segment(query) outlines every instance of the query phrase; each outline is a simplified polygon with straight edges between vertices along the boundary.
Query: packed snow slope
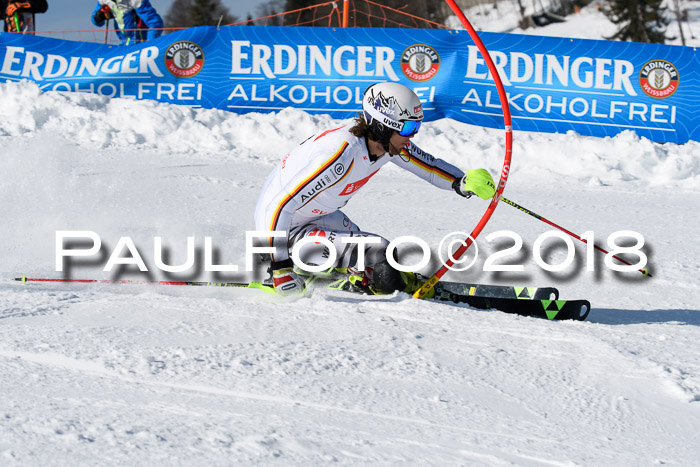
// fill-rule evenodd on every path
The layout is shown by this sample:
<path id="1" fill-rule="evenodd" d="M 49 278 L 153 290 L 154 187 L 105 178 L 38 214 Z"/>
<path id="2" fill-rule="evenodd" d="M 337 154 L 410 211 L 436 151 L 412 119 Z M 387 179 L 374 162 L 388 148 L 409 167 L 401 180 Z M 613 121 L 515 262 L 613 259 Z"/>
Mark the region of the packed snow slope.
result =
<path id="1" fill-rule="evenodd" d="M 552 227 L 502 203 L 478 241 L 479 255 L 472 269 L 448 277 L 481 282 L 558 286 L 563 298 L 588 298 L 594 307 L 587 322 L 553 322 L 412 299 L 406 294 L 362 298 L 317 290 L 303 298 L 285 300 L 253 290 L 140 285 L 20 284 L 12 277 L 67 277 L 55 270 L 56 230 L 88 230 L 102 239 L 101 255 L 72 262 L 65 274 L 74 278 L 167 279 L 154 264 L 154 236 L 162 237 L 169 264 L 183 264 L 187 237 L 192 235 L 201 253 L 204 236 L 212 237 L 219 264 L 244 264 L 245 231 L 253 228 L 253 207 L 266 175 L 287 151 L 315 132 L 348 123 L 292 110 L 271 114 L 238 114 L 81 94 L 42 93 L 33 83 L 0 83 L 0 394 L 0 462 L 4 465 L 316 465 L 334 462 L 352 465 L 694 465 L 700 457 L 700 303 L 699 233 L 700 144 L 655 144 L 628 132 L 606 139 L 516 132 L 512 169 L 505 196 L 575 232 L 591 231 L 605 248 L 608 234 L 626 229 L 640 233 L 653 277 L 613 272 L 596 251 L 593 271 L 587 271 L 586 246 L 577 242 L 574 263 L 563 271 L 548 273 L 534 263 L 534 242 Z M 464 200 L 388 165 L 344 209 L 359 226 L 391 238 L 417 235 L 434 247 L 451 231 L 471 231 L 488 204 L 478 199 Z M 426 124 L 413 141 L 430 152 L 466 169 L 484 167 L 498 174 L 504 153 L 502 132 L 443 120 Z M 498 260 L 498 264 L 524 264 L 524 272 L 483 273 L 485 257 L 513 245 L 506 236 L 487 243 L 486 236 L 506 229 L 523 238 L 523 248 Z M 146 275 L 131 266 L 102 271 L 120 237 L 130 237 L 150 270 Z M 567 254 L 562 240 L 549 240 L 541 255 L 551 264 L 560 264 Z M 212 278 L 201 269 L 187 278 Z"/>

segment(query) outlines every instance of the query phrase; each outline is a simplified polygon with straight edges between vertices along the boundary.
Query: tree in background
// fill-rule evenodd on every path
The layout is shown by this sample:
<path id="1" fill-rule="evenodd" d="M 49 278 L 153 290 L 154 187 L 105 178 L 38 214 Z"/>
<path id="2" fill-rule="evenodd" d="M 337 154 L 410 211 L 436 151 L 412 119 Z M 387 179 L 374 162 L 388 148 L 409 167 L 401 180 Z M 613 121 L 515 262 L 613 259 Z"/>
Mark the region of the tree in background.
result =
<path id="1" fill-rule="evenodd" d="M 444 0 L 426 0 L 428 1 L 416 2 L 402 2 L 412 11 L 406 11 L 406 12 L 418 17 L 432 21 L 440 24 L 444 24 L 447 18 L 448 14 L 452 14 L 450 9 L 446 4 Z M 398 6 L 392 7 L 397 8 Z"/>
<path id="2" fill-rule="evenodd" d="M 263 25 L 276 26 L 282 25 L 282 18 L 279 16 L 274 16 L 280 13 L 286 12 L 286 0 L 269 0 L 259 5 L 257 9 L 258 18 L 267 18 Z"/>
<path id="3" fill-rule="evenodd" d="M 164 19 L 166 28 L 178 28 L 200 26 L 214 26 L 218 25 L 220 20 L 222 25 L 230 24 L 238 21 L 238 18 L 230 13 L 220 0 L 175 0 L 171 5 Z"/>
<path id="4" fill-rule="evenodd" d="M 604 14 L 615 24 L 620 26 L 617 33 L 605 39 L 650 43 L 665 43 L 666 38 L 665 33 L 668 20 L 663 16 L 667 8 L 662 6 L 663 0 L 610 0 L 608 8 L 604 9 Z"/>
<path id="5" fill-rule="evenodd" d="M 320 2 L 312 0 L 286 0 L 283 11 L 287 12 L 301 9 L 320 3 Z M 313 11 L 311 10 L 307 10 L 302 12 L 297 16 L 297 14 L 294 14 L 295 21 L 298 17 L 298 23 L 308 26 L 313 26 L 312 21 L 314 20 Z M 324 24 L 325 27 L 328 24 Z"/>

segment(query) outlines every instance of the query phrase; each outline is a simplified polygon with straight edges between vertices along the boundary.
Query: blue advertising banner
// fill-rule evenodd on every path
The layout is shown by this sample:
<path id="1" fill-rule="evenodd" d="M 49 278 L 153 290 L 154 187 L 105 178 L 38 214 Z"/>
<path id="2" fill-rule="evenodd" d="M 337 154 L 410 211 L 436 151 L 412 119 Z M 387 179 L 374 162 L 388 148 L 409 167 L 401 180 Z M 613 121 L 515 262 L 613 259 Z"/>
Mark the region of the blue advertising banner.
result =
<path id="1" fill-rule="evenodd" d="M 199 27 L 178 31 L 148 42 L 130 46 L 112 46 L 6 33 L 0 36 L 0 80 L 34 80 L 43 90 L 89 92 L 114 97 L 144 99 L 238 112 L 270 112 L 292 106 L 312 113 L 326 113 L 336 118 L 350 118 L 360 109 L 362 92 L 373 82 L 396 81 L 411 87 L 423 101 L 427 120 L 447 117 L 472 124 L 501 129 L 504 125 L 495 84 L 481 55 L 466 31 L 368 28 L 240 27 Z M 628 129 L 654 141 L 682 143 L 700 139 L 700 113 L 695 109 L 700 99 L 700 64 L 695 48 L 674 46 L 491 33 L 479 33 L 492 56 L 507 91 L 512 113 L 514 130 L 564 132 L 572 130 L 582 135 L 611 136 Z"/>

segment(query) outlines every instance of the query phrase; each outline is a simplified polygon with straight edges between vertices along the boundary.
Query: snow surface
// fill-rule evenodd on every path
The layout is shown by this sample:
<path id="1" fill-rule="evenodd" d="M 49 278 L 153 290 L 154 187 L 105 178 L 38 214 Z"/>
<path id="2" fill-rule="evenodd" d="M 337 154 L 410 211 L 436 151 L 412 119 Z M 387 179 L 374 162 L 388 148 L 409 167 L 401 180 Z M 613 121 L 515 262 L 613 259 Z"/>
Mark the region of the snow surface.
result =
<path id="1" fill-rule="evenodd" d="M 594 272 L 586 272 L 586 246 L 576 241 L 575 262 L 562 272 L 546 273 L 533 262 L 534 241 L 553 228 L 507 205 L 500 205 L 478 241 L 479 255 L 472 269 L 446 278 L 480 282 L 558 286 L 563 298 L 588 298 L 594 307 L 586 322 L 553 322 L 412 299 L 406 294 L 361 298 L 315 290 L 309 297 L 285 300 L 253 290 L 167 286 L 88 284 L 23 284 L 10 280 L 17 276 L 62 277 L 55 269 L 55 237 L 58 230 L 91 230 L 103 239 L 102 255 L 69 268 L 72 278 L 170 279 L 154 267 L 153 237 L 161 236 L 170 264 L 184 263 L 186 237 L 195 236 L 200 262 L 204 236 L 212 237 L 219 264 L 244 264 L 244 232 L 253 228 L 253 207 L 267 173 L 286 151 L 317 131 L 347 123 L 296 111 L 245 115 L 83 94 L 41 93 L 33 83 L 0 83 L 0 239 L 0 465 L 9 465 L 359 465 L 697 465 L 700 458 L 700 276 L 698 234 L 700 223 L 700 143 L 656 144 L 628 132 L 609 138 L 515 132 L 513 166 L 504 196 L 574 232 L 592 231 L 602 247 L 612 232 L 632 229 L 643 236 L 653 278 L 611 271 L 596 251 Z M 471 232 L 487 203 L 441 191 L 389 165 L 344 210 L 361 227 L 391 238 L 416 234 L 434 247 L 453 230 Z M 414 141 L 424 149 L 463 168 L 486 167 L 495 175 L 500 171 L 504 153 L 503 132 L 442 120 L 425 124 Z M 524 248 L 498 261 L 526 266 L 521 273 L 483 273 L 485 257 L 512 244 L 506 237 L 489 244 L 484 238 L 505 229 L 522 236 Z M 120 237 L 131 237 L 151 272 L 146 276 L 129 267 L 112 274 L 101 271 Z M 542 249 L 549 264 L 562 262 L 567 251 L 554 241 Z M 185 278 L 213 279 L 201 270 Z"/>

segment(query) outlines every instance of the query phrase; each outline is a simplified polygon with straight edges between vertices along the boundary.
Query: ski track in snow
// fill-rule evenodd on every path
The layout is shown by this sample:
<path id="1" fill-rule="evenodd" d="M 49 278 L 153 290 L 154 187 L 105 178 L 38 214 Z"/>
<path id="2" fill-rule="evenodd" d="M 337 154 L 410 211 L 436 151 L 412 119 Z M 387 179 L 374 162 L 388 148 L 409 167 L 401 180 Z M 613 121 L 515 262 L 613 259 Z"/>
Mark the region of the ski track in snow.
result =
<path id="1" fill-rule="evenodd" d="M 698 410 L 673 376 L 647 355 L 660 353 L 644 342 L 650 337 L 643 332 L 617 331 L 596 323 L 548 322 L 490 312 L 460 312 L 448 305 L 415 302 L 406 296 L 369 299 L 338 308 L 322 293 L 297 302 L 311 302 L 289 311 L 287 302 L 271 298 L 264 305 L 247 291 L 203 291 L 196 297 L 144 291 L 133 295 L 111 287 L 87 287 L 72 294 L 66 307 L 63 294 L 55 293 L 53 313 L 23 317 L 1 341 L 0 372 L 12 376 L 12 392 L 6 386 L 3 426 L 8 440 L 22 439 L 23 453 L 5 448 L 4 455 L 37 463 L 51 459 L 42 452 L 47 445 L 67 446 L 73 459 L 102 459 L 109 462 L 130 461 L 136 448 L 156 462 L 170 458 L 228 463 L 222 456 L 253 463 L 324 463 L 335 459 L 350 463 L 405 462 L 538 465 L 582 463 L 644 464 L 653 456 L 682 464 L 692 458 L 694 446 L 678 444 L 676 440 L 693 430 Z M 676 346 L 659 346 L 672 361 L 698 334 L 675 332 Z M 32 287 L 24 301 L 46 301 L 46 292 Z"/>
<path id="2" fill-rule="evenodd" d="M 595 272 L 586 272 L 585 247 L 576 244 L 576 262 L 562 273 L 546 273 L 533 264 L 533 243 L 550 227 L 508 206 L 500 205 L 478 242 L 481 254 L 471 271 L 448 274 L 450 280 L 558 286 L 562 298 L 588 298 L 594 307 L 586 322 L 552 322 L 417 300 L 406 295 L 360 298 L 315 291 L 307 298 L 284 300 L 252 290 L 139 285 L 73 284 L 22 284 L 9 280 L 23 274 L 55 278 L 55 231 L 92 230 L 100 234 L 108 254 L 121 236 L 131 236 L 148 266 L 153 266 L 153 236 L 161 236 L 174 264 L 183 263 L 186 236 L 212 237 L 222 264 L 243 264 L 244 232 L 253 228 L 253 207 L 265 176 L 285 151 L 319 129 L 345 123 L 288 109 L 272 115 L 196 110 L 143 101 L 119 101 L 86 94 L 41 93 L 30 83 L 0 84 L 1 195 L 0 236 L 0 463 L 7 465 L 145 464 L 280 465 L 354 464 L 471 465 L 694 465 L 700 457 L 700 371 L 699 248 L 694 240 L 700 225 L 697 200 L 700 189 L 698 143 L 658 145 L 628 133 L 605 139 L 516 132 L 513 165 L 505 196 L 578 234 L 591 229 L 602 246 L 613 231 L 634 230 L 644 235 L 653 278 L 610 271 L 596 252 Z M 434 247 L 449 231 L 470 231 L 487 205 L 440 191 L 388 166 L 344 210 L 360 226 L 387 236 L 418 235 Z M 426 123 L 415 141 L 419 146 L 466 169 L 483 166 L 496 173 L 503 158 L 502 133 L 445 120 Z M 525 247 L 505 260 L 526 265 L 523 273 L 480 273 L 485 256 L 511 244 L 490 245 L 484 237 L 500 230 L 517 231 Z M 71 277 L 164 279 L 156 270 L 148 277 L 128 269 L 115 276 L 102 272 L 106 256 L 70 268 Z M 552 265 L 564 259 L 564 249 L 548 248 L 545 255 Z"/>

